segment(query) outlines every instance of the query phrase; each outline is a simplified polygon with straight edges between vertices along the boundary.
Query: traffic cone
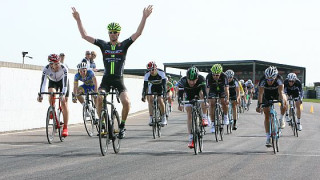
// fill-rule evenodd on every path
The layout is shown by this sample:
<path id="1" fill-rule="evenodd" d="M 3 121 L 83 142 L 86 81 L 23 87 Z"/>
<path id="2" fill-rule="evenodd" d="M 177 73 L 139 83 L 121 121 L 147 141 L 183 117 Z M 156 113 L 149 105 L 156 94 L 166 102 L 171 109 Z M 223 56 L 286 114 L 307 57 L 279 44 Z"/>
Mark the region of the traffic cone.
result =
<path id="1" fill-rule="evenodd" d="M 301 103 L 300 108 L 302 112 L 303 110 L 303 105 Z"/>
<path id="2" fill-rule="evenodd" d="M 310 113 L 313 113 L 314 112 L 313 105 L 312 106 L 311 104 Z"/>

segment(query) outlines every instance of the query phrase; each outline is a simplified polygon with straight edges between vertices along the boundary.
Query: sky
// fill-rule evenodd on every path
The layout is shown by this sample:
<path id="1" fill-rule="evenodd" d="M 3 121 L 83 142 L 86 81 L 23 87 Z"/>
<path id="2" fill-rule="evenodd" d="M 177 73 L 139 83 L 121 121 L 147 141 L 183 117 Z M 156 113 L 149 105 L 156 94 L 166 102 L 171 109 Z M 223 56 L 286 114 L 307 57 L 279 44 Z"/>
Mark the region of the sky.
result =
<path id="1" fill-rule="evenodd" d="M 122 27 L 119 41 L 125 40 L 135 32 L 141 20 L 143 8 L 153 4 L 153 12 L 147 20 L 143 33 L 131 46 L 128 51 L 125 68 L 145 68 L 148 61 L 156 61 L 159 67 L 163 67 L 162 63 L 170 63 L 204 61 L 251 60 L 259 60 L 306 67 L 306 86 L 320 81 L 318 73 L 320 54 L 320 0 L 314 0 L 166 0 L 120 0 L 116 1 L 104 0 L 58 0 L 50 1 L 28 0 L 0 0 L 0 45 L 1 49 L 0 61 L 22 63 L 22 51 L 27 51 L 33 59 L 25 58 L 25 64 L 47 65 L 47 56 L 52 53 L 66 53 L 65 61 L 70 68 L 74 68 L 84 58 L 86 50 L 92 50 L 97 52 L 96 64 L 99 69 L 103 68 L 101 51 L 98 47 L 82 39 L 72 14 L 71 7 L 75 7 L 79 13 L 84 27 L 89 36 L 109 41 L 106 26 L 111 22 L 118 22 Z"/>

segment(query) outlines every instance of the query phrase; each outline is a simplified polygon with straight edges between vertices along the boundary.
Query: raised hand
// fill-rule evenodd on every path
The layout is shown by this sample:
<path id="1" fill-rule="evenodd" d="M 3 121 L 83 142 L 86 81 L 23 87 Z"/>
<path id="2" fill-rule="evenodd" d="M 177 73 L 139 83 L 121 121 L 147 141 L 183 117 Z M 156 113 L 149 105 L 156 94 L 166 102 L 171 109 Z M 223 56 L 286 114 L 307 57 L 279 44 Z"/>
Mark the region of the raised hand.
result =
<path id="1" fill-rule="evenodd" d="M 72 7 L 72 9 L 73 13 L 72 13 L 75 20 L 79 20 L 80 19 L 80 15 L 79 14 L 75 8 L 76 7 Z"/>
<path id="2" fill-rule="evenodd" d="M 146 18 L 148 18 L 150 14 L 151 14 L 153 9 L 153 5 L 149 5 L 146 9 L 145 7 L 143 11 L 143 16 Z"/>

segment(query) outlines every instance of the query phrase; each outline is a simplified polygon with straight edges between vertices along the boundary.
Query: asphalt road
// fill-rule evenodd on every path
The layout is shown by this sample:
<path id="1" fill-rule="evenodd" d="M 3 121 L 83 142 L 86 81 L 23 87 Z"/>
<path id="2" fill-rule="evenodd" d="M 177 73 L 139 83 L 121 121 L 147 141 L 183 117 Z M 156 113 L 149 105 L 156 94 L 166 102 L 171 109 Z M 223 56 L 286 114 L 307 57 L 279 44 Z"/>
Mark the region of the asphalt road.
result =
<path id="1" fill-rule="evenodd" d="M 263 125 L 263 116 L 254 111 L 255 101 L 249 112 L 242 113 L 238 124 L 239 128 L 230 135 L 225 135 L 224 141 L 214 142 L 214 135 L 209 133 L 205 136 L 204 145 L 204 152 L 194 156 L 193 150 L 187 147 L 186 114 L 176 110 L 171 114 L 168 126 L 162 129 L 162 138 L 153 140 L 151 127 L 147 126 L 148 114 L 144 112 L 130 116 L 126 125 L 127 131 L 126 138 L 122 141 L 120 153 L 114 154 L 112 148 L 106 156 L 101 156 L 97 137 L 87 137 L 83 124 L 69 126 L 69 135 L 64 142 L 59 142 L 57 137 L 52 145 L 48 144 L 45 135 L 45 129 L 6 133 L 0 134 L 0 179 L 113 179 L 232 179 L 320 179 L 320 126 L 319 122 L 320 112 L 320 104 L 304 103 L 302 119 L 303 131 L 299 132 L 299 137 L 294 137 L 288 125 L 283 131 L 280 140 L 280 152 L 274 155 L 271 148 L 265 148 L 265 135 Z M 312 104 L 315 113 L 309 113 Z"/>

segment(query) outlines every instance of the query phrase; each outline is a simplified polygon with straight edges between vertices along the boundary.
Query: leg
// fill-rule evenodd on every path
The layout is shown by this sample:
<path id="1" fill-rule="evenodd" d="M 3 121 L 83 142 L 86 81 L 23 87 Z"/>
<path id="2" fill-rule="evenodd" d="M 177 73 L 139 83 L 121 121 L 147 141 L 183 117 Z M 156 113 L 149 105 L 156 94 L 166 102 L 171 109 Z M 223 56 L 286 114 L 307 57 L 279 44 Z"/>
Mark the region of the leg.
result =
<path id="1" fill-rule="evenodd" d="M 195 147 L 194 146 L 193 139 L 193 134 L 191 133 L 192 123 L 192 110 L 191 106 L 187 105 L 189 106 L 184 106 L 186 107 L 187 115 L 187 126 L 189 137 L 188 147 L 191 148 Z"/>
<path id="2" fill-rule="evenodd" d="M 123 107 L 122 112 L 122 119 L 121 123 L 125 123 L 126 120 L 130 109 L 130 100 L 128 96 L 127 92 L 122 92 L 120 95 L 120 99 Z"/>

